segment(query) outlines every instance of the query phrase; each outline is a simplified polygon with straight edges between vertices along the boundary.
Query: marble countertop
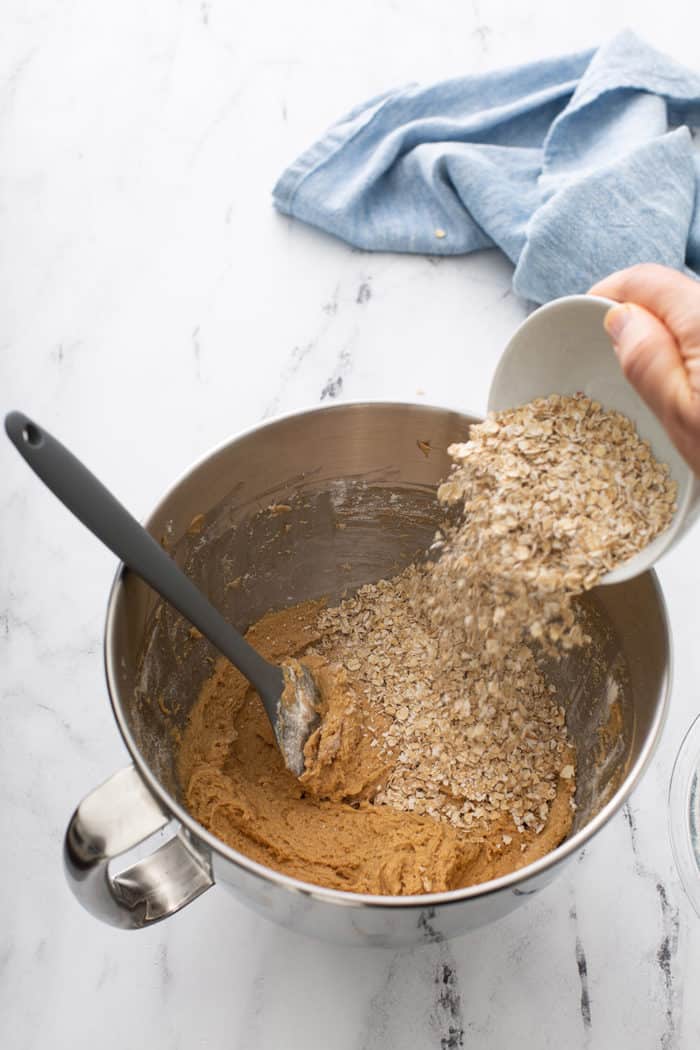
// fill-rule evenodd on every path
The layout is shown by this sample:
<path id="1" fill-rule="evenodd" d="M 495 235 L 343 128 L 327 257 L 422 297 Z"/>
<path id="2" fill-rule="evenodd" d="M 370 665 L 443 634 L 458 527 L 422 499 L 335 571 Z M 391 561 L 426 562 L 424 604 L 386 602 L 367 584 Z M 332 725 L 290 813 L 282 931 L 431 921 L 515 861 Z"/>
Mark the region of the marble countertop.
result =
<path id="1" fill-rule="evenodd" d="M 434 0 L 354 0 L 353 4 L 160 0 L 99 5 L 87 0 L 6 0 L 0 55 L 0 302 L 0 389 L 4 406 L 31 413 L 74 448 L 142 518 L 175 475 L 212 445 L 272 414 L 336 398 L 415 399 L 483 411 L 493 364 L 526 307 L 510 293 L 510 266 L 495 252 L 444 260 L 363 254 L 274 214 L 268 193 L 279 171 L 331 121 L 359 101 L 399 82 L 440 78 L 587 46 L 627 23 L 682 60 L 696 64 L 700 15 L 684 0 L 590 0 L 580 6 L 545 0 L 535 5 L 493 0 L 438 5 Z M 676 645 L 672 712 L 653 763 L 629 804 L 554 884 L 507 919 L 452 943 L 400 951 L 345 949 L 315 942 L 274 927 L 216 888 L 176 917 L 145 932 L 127 934 L 102 925 L 80 909 L 63 880 L 60 852 L 63 829 L 78 799 L 128 760 L 108 707 L 101 657 L 103 614 L 116 562 L 41 488 L 7 443 L 1 448 L 0 649 L 2 657 L 0 828 L 4 872 L 0 914 L 0 1043 L 9 1050 L 55 1047 L 385 1050 L 483 1048 L 695 1048 L 700 1037 L 700 923 L 678 883 L 669 846 L 666 801 L 671 766 L 685 730 L 700 707 L 700 528 L 659 566 Z"/>

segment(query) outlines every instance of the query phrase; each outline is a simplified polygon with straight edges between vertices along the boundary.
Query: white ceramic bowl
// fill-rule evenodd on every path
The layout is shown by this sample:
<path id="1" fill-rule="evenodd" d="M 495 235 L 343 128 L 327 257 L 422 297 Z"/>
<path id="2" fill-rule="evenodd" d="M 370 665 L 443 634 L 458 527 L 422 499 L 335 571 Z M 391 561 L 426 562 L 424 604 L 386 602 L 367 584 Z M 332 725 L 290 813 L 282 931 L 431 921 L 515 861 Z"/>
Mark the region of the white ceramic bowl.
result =
<path id="1" fill-rule="evenodd" d="M 587 295 L 575 295 L 554 300 L 533 312 L 518 328 L 505 349 L 493 378 L 488 401 L 489 412 L 517 407 L 535 398 L 552 394 L 571 395 L 582 392 L 608 409 L 616 410 L 633 420 L 640 436 L 649 441 L 656 459 L 667 464 L 678 487 L 677 509 L 670 526 L 642 551 L 604 576 L 601 583 L 620 583 L 648 570 L 685 532 L 700 511 L 700 484 L 672 442 L 661 424 L 623 375 L 603 324 L 604 315 L 614 304 L 611 300 Z"/>

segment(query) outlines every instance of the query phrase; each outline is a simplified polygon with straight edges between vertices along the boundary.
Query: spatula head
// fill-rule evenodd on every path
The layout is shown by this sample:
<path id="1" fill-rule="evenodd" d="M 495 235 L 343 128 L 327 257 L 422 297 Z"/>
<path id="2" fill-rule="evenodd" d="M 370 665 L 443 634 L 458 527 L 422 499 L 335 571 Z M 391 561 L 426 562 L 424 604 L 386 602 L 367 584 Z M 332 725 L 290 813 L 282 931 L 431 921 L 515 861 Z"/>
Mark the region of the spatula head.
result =
<path id="1" fill-rule="evenodd" d="M 303 773 L 305 763 L 304 748 L 310 736 L 320 723 L 320 697 L 317 685 L 309 669 L 298 660 L 290 660 L 282 663 L 282 668 L 284 679 L 284 688 L 278 703 L 276 719 L 273 728 L 286 766 L 297 777 Z"/>

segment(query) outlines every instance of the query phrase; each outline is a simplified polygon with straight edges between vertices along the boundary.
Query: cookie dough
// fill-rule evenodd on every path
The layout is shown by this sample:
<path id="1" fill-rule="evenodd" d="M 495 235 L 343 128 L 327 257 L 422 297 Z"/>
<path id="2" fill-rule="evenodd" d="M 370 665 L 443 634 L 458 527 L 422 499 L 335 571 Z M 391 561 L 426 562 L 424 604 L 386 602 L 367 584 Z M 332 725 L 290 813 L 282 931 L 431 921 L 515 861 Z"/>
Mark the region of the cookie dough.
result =
<path id="1" fill-rule="evenodd" d="M 326 705 L 321 727 L 306 745 L 307 770 L 299 780 L 285 769 L 262 705 L 247 681 L 224 658 L 219 661 L 195 702 L 179 748 L 178 769 L 185 805 L 196 819 L 227 844 L 261 864 L 306 882 L 356 893 L 403 895 L 442 891 L 479 883 L 518 869 L 554 849 L 566 836 L 571 825 L 573 781 L 561 780 L 545 829 L 539 833 L 518 833 L 512 823 L 504 822 L 477 839 L 445 822 L 371 802 L 386 770 L 386 763 L 370 745 L 369 720 L 377 732 L 383 728 L 352 681 L 318 656 L 308 658 L 318 676 Z M 318 637 L 317 621 L 321 603 L 306 603 L 284 611 L 269 614 L 248 631 L 248 640 L 268 658 L 299 657 Z"/>

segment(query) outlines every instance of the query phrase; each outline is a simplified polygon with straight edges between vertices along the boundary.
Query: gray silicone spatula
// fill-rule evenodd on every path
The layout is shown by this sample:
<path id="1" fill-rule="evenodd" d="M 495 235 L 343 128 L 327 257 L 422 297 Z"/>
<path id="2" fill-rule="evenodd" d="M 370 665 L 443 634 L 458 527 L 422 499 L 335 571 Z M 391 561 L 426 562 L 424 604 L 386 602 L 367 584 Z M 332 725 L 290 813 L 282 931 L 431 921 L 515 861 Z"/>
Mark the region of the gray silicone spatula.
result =
<path id="1" fill-rule="evenodd" d="M 83 464 L 46 431 L 20 412 L 12 412 L 5 417 L 5 428 L 8 436 L 30 467 L 67 508 L 127 566 L 172 605 L 230 660 L 252 684 L 262 700 L 287 768 L 298 777 L 304 770 L 304 745 L 319 722 L 317 689 L 310 672 L 298 663 L 278 666 L 265 660 L 214 607 L 162 548 Z"/>

